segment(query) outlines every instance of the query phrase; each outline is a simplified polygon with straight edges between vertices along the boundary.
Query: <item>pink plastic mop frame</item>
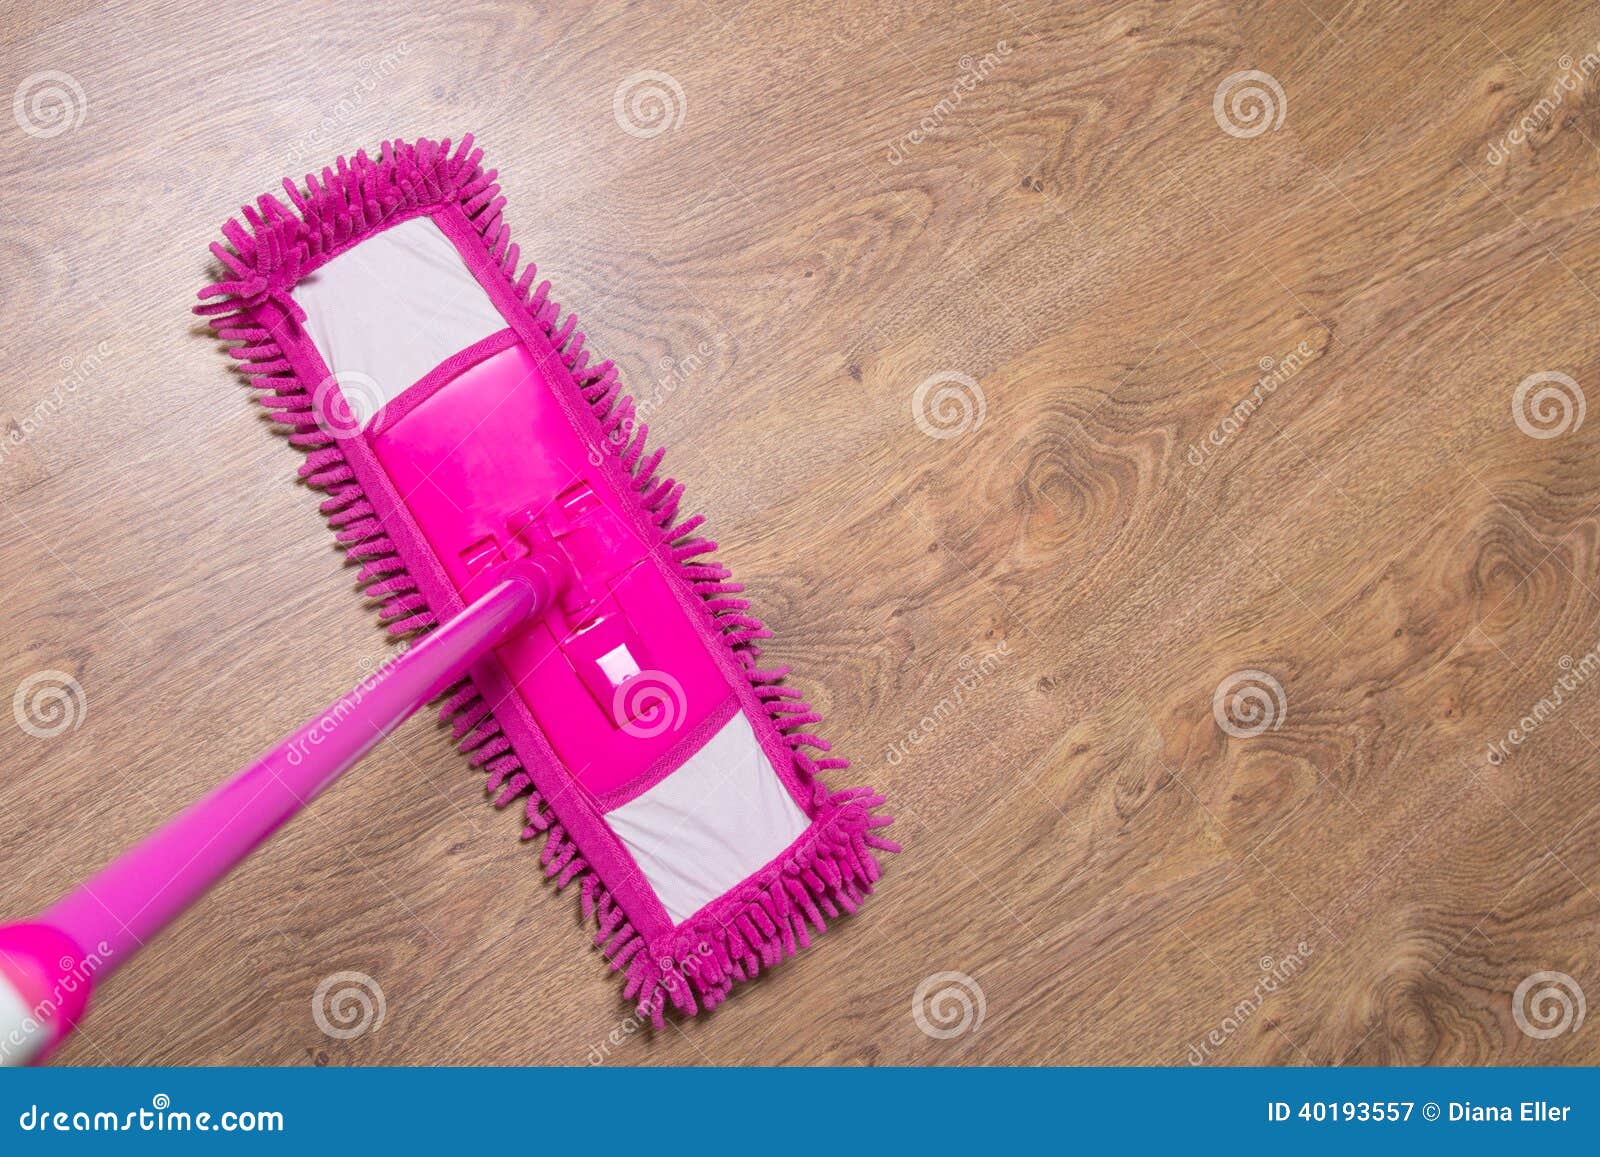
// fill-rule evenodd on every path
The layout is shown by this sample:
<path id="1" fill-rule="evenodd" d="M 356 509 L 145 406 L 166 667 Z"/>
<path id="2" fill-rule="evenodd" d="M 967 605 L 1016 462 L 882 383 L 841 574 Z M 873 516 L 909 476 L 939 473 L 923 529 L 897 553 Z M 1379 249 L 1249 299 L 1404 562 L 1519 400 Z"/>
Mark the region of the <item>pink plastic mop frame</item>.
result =
<path id="1" fill-rule="evenodd" d="M 424 214 L 448 236 L 517 339 L 538 360 L 564 409 L 619 494 L 631 495 L 635 529 L 657 545 L 652 553 L 724 674 L 771 765 L 810 823 L 781 855 L 680 923 L 674 924 L 634 860 L 584 792 L 577 790 L 522 701 L 494 662 L 479 664 L 440 711 L 501 807 L 526 796 L 524 839 L 545 835 L 540 864 L 559 889 L 579 881 L 584 915 L 599 925 L 594 940 L 615 970 L 626 972 L 625 996 L 658 1027 L 668 1004 L 687 1016 L 723 1002 L 733 986 L 801 949 L 840 912 L 854 912 L 881 874 L 875 853 L 900 850 L 879 832 L 893 821 L 875 810 L 885 801 L 868 787 L 829 790 L 822 775 L 849 767 L 814 730 L 821 718 L 785 680 L 787 667 L 760 668 L 758 640 L 771 637 L 725 568 L 710 558 L 717 545 L 697 534 L 704 517 L 677 518 L 683 486 L 658 474 L 662 450 L 645 451 L 647 434 L 609 361 L 593 364 L 573 314 L 563 316 L 530 262 L 518 273 L 519 252 L 502 217 L 505 201 L 468 135 L 451 151 L 451 141 L 384 142 L 376 160 L 359 152 L 297 185 L 283 181 L 290 204 L 265 195 L 222 229 L 227 245 L 211 245 L 229 276 L 201 292 L 205 314 L 291 442 L 307 454 L 299 476 L 329 495 L 322 507 L 393 634 L 428 631 L 464 607 L 364 437 L 336 438 L 319 424 L 310 393 L 333 376 L 301 324 L 305 316 L 289 293 L 298 282 L 355 244 Z"/>

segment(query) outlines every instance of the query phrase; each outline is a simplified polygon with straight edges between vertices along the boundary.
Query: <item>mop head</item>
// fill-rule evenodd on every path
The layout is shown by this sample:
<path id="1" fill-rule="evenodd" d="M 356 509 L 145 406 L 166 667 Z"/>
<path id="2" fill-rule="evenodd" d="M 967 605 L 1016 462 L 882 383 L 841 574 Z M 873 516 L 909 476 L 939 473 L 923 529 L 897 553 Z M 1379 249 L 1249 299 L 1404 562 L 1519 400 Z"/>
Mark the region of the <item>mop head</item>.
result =
<path id="1" fill-rule="evenodd" d="M 529 624 L 447 695 L 441 711 L 499 807 L 524 799 L 527 839 L 543 836 L 540 864 L 558 888 L 580 885 L 584 917 L 599 925 L 595 940 L 641 1015 L 659 1025 L 668 1006 L 688 1016 L 721 1003 L 735 985 L 799 950 L 834 917 L 855 911 L 881 873 L 876 853 L 900 850 L 883 836 L 882 798 L 866 788 L 828 789 L 823 776 L 848 766 L 815 731 L 820 718 L 786 681 L 787 668 L 762 668 L 758 640 L 771 637 L 700 531 L 704 518 L 679 513 L 683 487 L 666 477 L 611 363 L 597 358 L 510 242 L 498 185 L 468 135 L 452 152 L 451 141 L 384 142 L 376 160 L 361 152 L 297 186 L 285 179 L 288 202 L 265 195 L 222 228 L 226 243 L 210 246 L 227 275 L 200 293 L 205 314 L 290 442 L 305 453 L 299 476 L 328 495 L 321 507 L 391 633 L 408 637 L 444 623 L 492 585 L 499 567 L 539 549 L 566 559 L 574 579 L 551 613 Z"/>

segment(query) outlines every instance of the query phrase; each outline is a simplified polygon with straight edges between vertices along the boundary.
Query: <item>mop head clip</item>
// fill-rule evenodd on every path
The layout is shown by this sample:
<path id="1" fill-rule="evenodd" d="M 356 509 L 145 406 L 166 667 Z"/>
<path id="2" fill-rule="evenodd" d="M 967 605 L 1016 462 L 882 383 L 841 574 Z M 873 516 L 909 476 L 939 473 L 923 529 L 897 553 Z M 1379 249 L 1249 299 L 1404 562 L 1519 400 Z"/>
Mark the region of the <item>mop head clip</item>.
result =
<path id="1" fill-rule="evenodd" d="M 446 622 L 521 558 L 556 558 L 569 578 L 555 606 L 504 644 L 446 696 L 441 712 L 500 808 L 524 800 L 527 839 L 543 836 L 542 871 L 559 889 L 577 883 L 595 940 L 642 1016 L 659 1026 L 669 1006 L 688 1016 L 721 1003 L 735 985 L 801 949 L 830 919 L 855 910 L 881 874 L 877 854 L 900 849 L 880 833 L 891 822 L 871 788 L 829 789 L 823 777 L 848 766 L 815 731 L 821 718 L 786 681 L 787 667 L 762 668 L 759 641 L 770 636 L 700 530 L 705 519 L 680 513 L 683 486 L 660 474 L 661 459 L 610 361 L 598 361 L 508 236 L 498 184 L 471 139 L 384 143 L 376 159 L 362 152 L 244 208 L 211 249 L 226 275 L 202 291 L 200 307 L 291 442 L 305 453 L 299 476 L 328 495 L 321 507 L 391 633 L 407 637 Z"/>

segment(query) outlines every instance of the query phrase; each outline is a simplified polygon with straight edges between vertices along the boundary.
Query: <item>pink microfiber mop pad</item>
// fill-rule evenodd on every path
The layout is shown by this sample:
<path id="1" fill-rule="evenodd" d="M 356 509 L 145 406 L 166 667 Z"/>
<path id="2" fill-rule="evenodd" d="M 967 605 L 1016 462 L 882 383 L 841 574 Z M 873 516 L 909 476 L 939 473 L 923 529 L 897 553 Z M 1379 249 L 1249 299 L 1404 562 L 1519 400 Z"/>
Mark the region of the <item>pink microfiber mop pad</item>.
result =
<path id="1" fill-rule="evenodd" d="M 376 160 L 362 153 L 244 209 L 212 249 L 228 275 L 203 291 L 201 307 L 304 458 L 299 475 L 329 495 L 322 508 L 394 634 L 429 632 L 480 595 L 512 559 L 558 557 L 574 577 L 553 610 L 500 646 L 447 696 L 442 713 L 500 806 L 525 798 L 526 838 L 544 835 L 540 864 L 559 887 L 580 883 L 584 915 L 598 921 L 596 940 L 642 1014 L 659 1023 L 668 1004 L 687 1015 L 720 1004 L 734 985 L 802 948 L 827 919 L 855 910 L 881 873 L 875 853 L 899 849 L 882 835 L 881 798 L 867 788 L 828 789 L 822 776 L 847 766 L 814 731 L 821 719 L 785 681 L 787 668 L 762 668 L 758 640 L 771 637 L 699 531 L 704 518 L 679 513 L 683 487 L 666 477 L 610 361 L 596 361 L 570 313 L 564 316 L 508 235 L 499 188 L 470 139 L 384 143 Z"/>

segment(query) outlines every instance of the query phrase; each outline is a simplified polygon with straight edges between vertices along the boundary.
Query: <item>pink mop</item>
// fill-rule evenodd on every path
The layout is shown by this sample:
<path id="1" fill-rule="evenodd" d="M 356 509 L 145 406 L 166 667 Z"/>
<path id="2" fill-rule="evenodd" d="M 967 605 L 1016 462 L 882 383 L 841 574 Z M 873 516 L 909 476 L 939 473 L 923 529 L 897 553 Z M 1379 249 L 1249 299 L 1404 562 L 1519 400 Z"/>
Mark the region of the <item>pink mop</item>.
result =
<path id="1" fill-rule="evenodd" d="M 43 1059 L 83 1015 L 91 989 L 423 704 L 447 692 L 442 714 L 500 806 L 524 799 L 527 838 L 545 837 L 539 863 L 559 889 L 577 883 L 599 946 L 641 1015 L 660 1027 L 668 1006 L 687 1016 L 720 1005 L 735 985 L 801 949 L 830 919 L 855 910 L 881 874 L 876 853 L 897 851 L 870 788 L 829 789 L 822 776 L 848 766 L 813 729 L 821 719 L 786 681 L 787 668 L 762 668 L 758 640 L 771 637 L 699 531 L 704 518 L 679 514 L 683 487 L 666 477 L 610 361 L 594 362 L 582 336 L 510 240 L 498 187 L 470 140 L 385 142 L 376 160 L 361 153 L 243 209 L 211 250 L 228 275 L 201 292 L 201 307 L 303 459 L 299 475 L 328 496 L 321 506 L 390 631 L 412 645 L 278 746 L 33 920 L 0 928 L 0 1061 Z"/>

